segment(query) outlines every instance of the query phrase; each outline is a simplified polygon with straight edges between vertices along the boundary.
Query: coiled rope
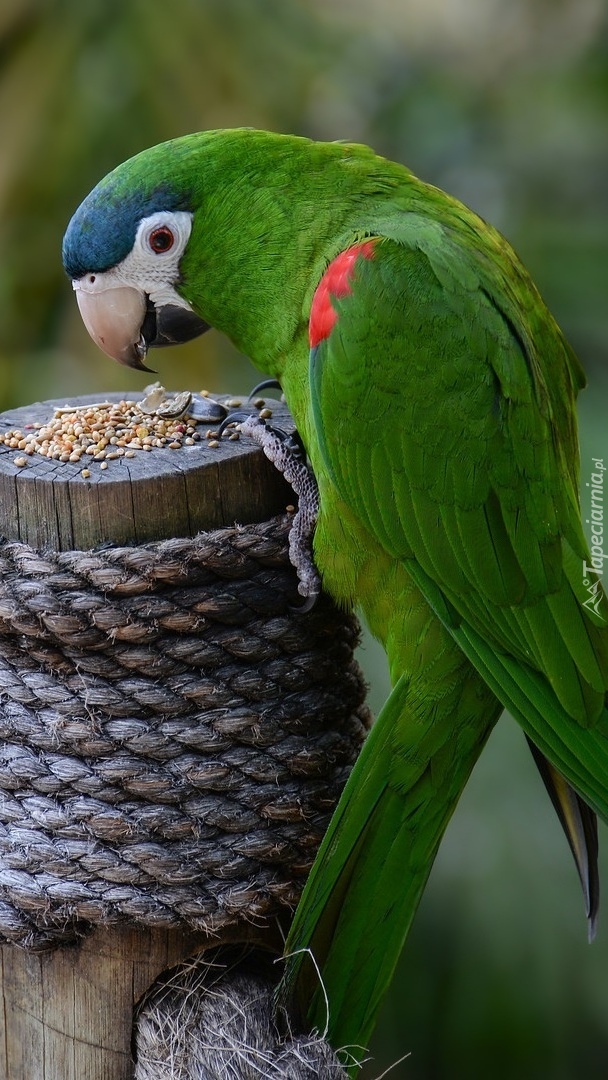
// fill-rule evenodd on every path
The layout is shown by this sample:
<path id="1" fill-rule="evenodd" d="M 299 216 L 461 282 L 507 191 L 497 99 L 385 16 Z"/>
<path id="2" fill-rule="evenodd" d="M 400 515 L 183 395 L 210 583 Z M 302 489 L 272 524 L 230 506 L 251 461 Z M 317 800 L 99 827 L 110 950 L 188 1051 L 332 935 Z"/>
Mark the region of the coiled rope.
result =
<path id="1" fill-rule="evenodd" d="M 39 552 L 17 541 L 0 543 L 0 865 L 0 938 L 35 950 L 74 940 L 92 925 L 128 920 L 153 926 L 204 929 L 212 933 L 253 920 L 267 919 L 295 904 L 346 776 L 359 750 L 369 722 L 361 674 L 353 658 L 358 626 L 323 596 L 311 613 L 301 616 L 289 606 L 298 603 L 295 578 L 287 557 L 288 516 L 261 523 L 132 547 L 109 547 L 95 551 Z"/>

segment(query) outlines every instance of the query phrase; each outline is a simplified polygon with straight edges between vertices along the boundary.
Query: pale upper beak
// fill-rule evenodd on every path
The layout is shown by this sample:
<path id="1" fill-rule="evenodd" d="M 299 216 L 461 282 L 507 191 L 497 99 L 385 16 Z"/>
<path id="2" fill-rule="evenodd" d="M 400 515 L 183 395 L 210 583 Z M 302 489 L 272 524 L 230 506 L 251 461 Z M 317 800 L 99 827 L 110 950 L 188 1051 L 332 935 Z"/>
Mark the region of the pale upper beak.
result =
<path id="1" fill-rule="evenodd" d="M 91 287 L 94 283 L 88 277 L 73 282 L 79 309 L 85 326 L 91 337 L 105 353 L 122 364 L 142 369 L 147 350 L 147 346 L 142 331 L 147 306 L 145 293 L 135 288 L 123 285 L 97 290 Z"/>
<path id="2" fill-rule="evenodd" d="M 149 348 L 181 343 L 189 340 L 209 329 L 209 325 L 201 319 L 188 307 L 169 302 L 157 308 L 144 291 L 132 286 L 120 284 L 106 284 L 103 274 L 88 274 L 72 283 L 83 322 L 91 337 L 105 353 L 120 363 L 137 369 L 149 371 L 143 362 Z"/>

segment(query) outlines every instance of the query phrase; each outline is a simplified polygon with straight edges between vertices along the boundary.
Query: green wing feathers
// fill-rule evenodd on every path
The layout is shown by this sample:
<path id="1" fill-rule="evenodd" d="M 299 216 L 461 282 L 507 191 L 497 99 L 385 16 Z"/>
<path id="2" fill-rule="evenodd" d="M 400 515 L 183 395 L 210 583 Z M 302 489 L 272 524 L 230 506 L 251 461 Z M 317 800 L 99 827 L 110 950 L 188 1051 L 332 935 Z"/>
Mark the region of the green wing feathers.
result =
<path id="1" fill-rule="evenodd" d="M 496 270 L 476 249 L 453 245 L 449 236 L 434 246 L 427 241 L 415 247 L 410 234 L 407 246 L 394 239 L 378 239 L 373 258 L 358 260 L 348 296 L 336 301 L 337 325 L 311 356 L 311 387 L 316 425 L 333 432 L 323 445 L 328 469 L 342 498 L 391 557 L 420 568 L 468 626 L 490 646 L 545 677 L 565 714 L 584 726 L 593 725 L 603 712 L 608 679 L 608 635 L 606 621 L 584 607 L 583 561 L 588 555 L 580 521 L 574 400 L 582 379 L 574 357 L 531 282 L 518 271 L 519 296 L 514 294 L 513 274 L 495 280 Z"/>

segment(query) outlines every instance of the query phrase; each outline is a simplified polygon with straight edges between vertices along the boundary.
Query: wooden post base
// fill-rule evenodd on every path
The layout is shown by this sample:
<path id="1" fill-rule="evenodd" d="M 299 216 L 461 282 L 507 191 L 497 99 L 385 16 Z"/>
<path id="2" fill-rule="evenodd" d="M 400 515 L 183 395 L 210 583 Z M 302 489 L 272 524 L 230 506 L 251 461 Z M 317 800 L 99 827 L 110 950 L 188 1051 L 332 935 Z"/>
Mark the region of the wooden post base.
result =
<path id="1" fill-rule="evenodd" d="M 133 1068 L 131 1050 L 133 1011 L 138 1000 L 162 971 L 180 962 L 210 942 L 206 935 L 126 926 L 97 929 L 78 946 L 37 954 L 7 945 L 2 947 L 3 1024 L 0 1033 L 0 1074 L 8 1080 L 130 1080 Z"/>

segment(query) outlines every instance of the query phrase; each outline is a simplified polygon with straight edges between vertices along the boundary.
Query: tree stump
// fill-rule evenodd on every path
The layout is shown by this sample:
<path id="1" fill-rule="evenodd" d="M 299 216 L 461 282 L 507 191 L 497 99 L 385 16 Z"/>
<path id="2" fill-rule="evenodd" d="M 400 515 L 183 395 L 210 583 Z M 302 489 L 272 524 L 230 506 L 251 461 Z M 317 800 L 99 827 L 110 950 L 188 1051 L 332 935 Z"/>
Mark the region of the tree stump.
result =
<path id="1" fill-rule="evenodd" d="M 211 449 L 204 438 L 192 446 L 184 446 L 178 451 L 136 452 L 134 457 L 111 461 L 108 470 L 100 471 L 99 464 L 84 458 L 78 463 L 52 461 L 35 453 L 22 468 L 14 464 L 21 451 L 0 445 L 0 537 L 22 541 L 34 547 L 60 551 L 89 549 L 109 541 L 115 544 L 134 544 L 176 536 L 190 536 L 228 524 L 259 522 L 283 511 L 294 495 L 288 485 L 251 441 L 222 439 L 219 446 Z M 27 430 L 32 424 L 49 421 L 54 409 L 66 405 L 62 398 L 15 409 L 0 415 L 0 430 Z M 286 431 L 295 429 L 285 404 L 272 402 L 273 415 Z M 96 401 L 119 401 L 128 395 L 113 395 L 76 397 L 69 404 L 82 405 Z M 90 478 L 80 476 L 84 464 L 89 464 Z"/>
<path id="2" fill-rule="evenodd" d="M 37 455 L 28 457 L 25 467 L 14 463 L 20 452 L 14 448 L 0 446 L 0 536 L 27 544 L 40 551 L 84 551 L 108 544 L 128 545 L 183 536 L 238 523 L 262 522 L 279 513 L 293 500 L 293 493 L 255 444 L 224 439 L 213 449 L 204 440 L 177 450 L 164 449 L 112 461 L 106 470 L 91 462 L 89 478 L 81 476 L 83 463 L 58 463 Z M 203 932 L 122 923 L 98 927 L 78 944 L 38 953 L 7 944 L 2 946 L 3 1025 L 0 1034 L 0 1073 L 10 1080 L 125 1080 L 132 1075 L 131 1037 L 133 1008 L 158 975 L 200 949 L 219 942 Z M 49 420 L 54 406 L 63 406 L 63 400 L 35 404 L 0 415 L 0 429 L 26 429 L 28 425 Z M 279 935 L 267 924 L 258 929 L 245 924 L 236 939 L 280 952 Z M 285 431 L 294 429 L 286 407 L 272 401 L 273 414 Z M 70 405 L 105 400 L 117 401 L 126 395 L 113 394 L 105 398 L 77 398 Z"/>

